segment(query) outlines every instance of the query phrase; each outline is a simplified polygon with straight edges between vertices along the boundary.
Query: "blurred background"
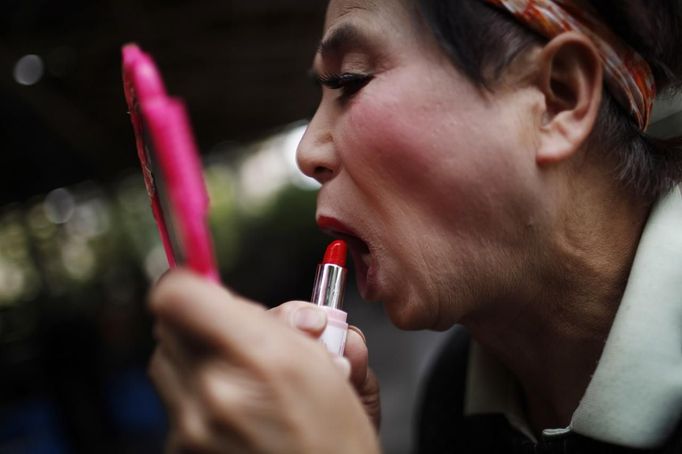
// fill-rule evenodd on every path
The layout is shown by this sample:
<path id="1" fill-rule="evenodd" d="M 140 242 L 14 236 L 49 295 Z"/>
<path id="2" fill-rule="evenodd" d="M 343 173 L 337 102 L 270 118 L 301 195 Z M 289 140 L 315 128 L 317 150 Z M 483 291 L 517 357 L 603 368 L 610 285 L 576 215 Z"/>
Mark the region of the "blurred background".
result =
<path id="1" fill-rule="evenodd" d="M 318 0 L 234 0 L 214 1 L 142 0 L 93 1 L 3 0 L 0 4 L 0 326 L 0 453 L 160 453 L 166 426 L 165 413 L 146 376 L 146 364 L 153 347 L 151 321 L 145 309 L 145 295 L 150 284 L 166 269 L 165 257 L 155 229 L 141 175 L 121 85 L 120 46 L 134 40 L 154 56 L 163 73 L 170 93 L 185 98 L 204 160 L 206 180 L 211 198 L 211 225 L 223 281 L 241 293 L 269 305 L 309 297 L 315 268 L 329 239 L 319 234 L 314 222 L 316 184 L 297 172 L 294 157 L 296 147 L 320 94 L 306 76 L 322 30 L 325 2 Z M 350 320 L 366 332 L 373 365 L 382 381 L 383 417 L 382 440 L 387 453 L 409 452 L 412 434 L 411 417 L 421 375 L 443 334 L 429 333 L 401 333 L 388 323 L 379 304 L 361 302 L 352 284 L 346 301 Z"/>

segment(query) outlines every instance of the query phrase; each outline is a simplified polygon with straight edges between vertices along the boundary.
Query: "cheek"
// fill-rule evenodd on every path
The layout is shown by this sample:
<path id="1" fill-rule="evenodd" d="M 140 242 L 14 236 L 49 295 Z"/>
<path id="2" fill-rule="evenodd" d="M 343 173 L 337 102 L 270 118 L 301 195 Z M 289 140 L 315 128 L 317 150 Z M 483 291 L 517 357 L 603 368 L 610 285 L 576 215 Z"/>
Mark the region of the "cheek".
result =
<path id="1" fill-rule="evenodd" d="M 400 203 L 404 211 L 422 215 L 427 208 L 444 221 L 443 212 L 460 212 L 461 204 L 474 203 L 481 194 L 482 187 L 490 184 L 491 174 L 500 171 L 500 158 L 495 155 L 501 152 L 497 138 L 491 143 L 489 129 L 495 129 L 492 109 L 471 93 L 469 86 L 459 88 L 450 78 L 443 80 L 436 76 L 424 77 L 407 73 L 377 83 L 354 100 L 340 126 L 339 148 L 345 167 L 367 196 L 390 198 L 393 204 Z"/>
<path id="2" fill-rule="evenodd" d="M 395 91 L 377 84 L 378 88 L 357 102 L 349 111 L 343 134 L 349 141 L 347 165 L 352 166 L 354 160 L 361 161 L 367 171 L 380 169 L 381 180 L 396 179 L 407 174 L 413 176 L 426 175 L 434 165 L 438 155 L 429 151 L 433 144 L 428 138 L 433 135 L 429 124 L 433 125 L 433 113 L 430 106 L 421 107 L 416 104 L 425 101 L 410 93 Z M 411 183 L 403 180 L 404 185 Z"/>
<path id="3" fill-rule="evenodd" d="M 407 76 L 378 84 L 354 99 L 338 125 L 337 149 L 365 207 L 369 209 L 384 231 L 376 233 L 402 247 L 401 251 L 393 251 L 392 255 L 400 255 L 402 263 L 440 263 L 439 254 L 446 254 L 456 247 L 458 254 L 469 253 L 477 249 L 479 242 L 496 243 L 517 240 L 519 227 L 527 217 L 528 196 L 532 191 L 533 160 L 528 158 L 517 116 L 511 111 L 513 103 L 495 103 L 483 99 L 467 84 L 436 76 L 417 78 Z M 429 87 L 414 83 L 415 79 L 429 81 Z M 419 254 L 429 255 L 426 261 Z"/>

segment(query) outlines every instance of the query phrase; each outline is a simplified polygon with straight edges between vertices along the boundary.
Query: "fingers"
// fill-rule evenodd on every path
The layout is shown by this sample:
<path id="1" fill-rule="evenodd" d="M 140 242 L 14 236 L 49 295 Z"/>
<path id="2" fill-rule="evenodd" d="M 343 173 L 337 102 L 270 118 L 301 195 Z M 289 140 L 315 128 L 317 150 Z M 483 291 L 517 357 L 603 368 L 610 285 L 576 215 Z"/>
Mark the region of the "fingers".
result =
<path id="1" fill-rule="evenodd" d="M 180 410 L 180 403 L 176 397 L 182 395 L 183 387 L 179 378 L 175 372 L 167 355 L 159 348 L 157 348 L 151 358 L 148 371 L 148 375 L 155 386 L 160 398 L 164 403 L 170 416 Z"/>
<path id="2" fill-rule="evenodd" d="M 203 278 L 183 270 L 174 270 L 166 275 L 162 281 L 151 291 L 149 298 L 150 309 L 157 318 L 182 333 L 187 340 L 194 339 L 201 344 L 237 354 L 245 350 L 235 346 L 252 345 L 257 352 L 259 346 L 270 338 L 262 334 L 279 327 L 268 326 L 263 307 L 229 292 L 225 289 Z"/>
<path id="3" fill-rule="evenodd" d="M 198 361 L 205 356 L 205 348 L 202 349 L 200 345 L 187 339 L 183 339 L 182 334 L 173 330 L 170 326 L 162 322 L 156 322 L 154 331 L 157 342 L 159 354 L 162 354 L 176 366 L 178 370 L 191 370 Z"/>
<path id="4" fill-rule="evenodd" d="M 350 380 L 362 402 L 364 408 L 377 430 L 379 429 L 381 416 L 380 393 L 378 379 L 369 367 L 368 362 L 368 351 L 365 337 L 361 330 L 354 326 L 350 326 L 348 331 L 346 345 L 344 354 L 348 359 L 351 366 Z"/>
<path id="5" fill-rule="evenodd" d="M 368 374 L 368 351 L 364 335 L 356 326 L 349 326 L 344 353 L 344 356 L 348 359 L 351 369 L 350 380 L 356 389 L 362 386 Z"/>
<path id="6" fill-rule="evenodd" d="M 339 371 L 346 379 L 350 378 L 352 372 L 352 368 L 349 360 L 345 357 L 332 354 L 332 360 Z"/>
<path id="7" fill-rule="evenodd" d="M 180 360 L 190 370 L 196 366 L 195 359 L 215 356 L 266 378 L 279 374 L 300 376 L 308 363 L 332 361 L 322 345 L 310 336 L 302 335 L 258 305 L 229 292 L 217 285 L 186 271 L 178 270 L 167 274 L 161 283 L 155 287 L 150 295 L 150 306 L 160 325 L 168 328 L 177 343 L 169 342 L 167 348 L 179 357 L 190 357 L 188 362 Z M 305 326 L 318 337 L 326 323 L 326 313 L 321 320 L 317 317 L 321 311 L 309 303 L 294 302 L 279 311 L 293 323 Z M 341 364 L 341 371 L 346 378 L 345 368 Z M 163 328 L 159 332 L 163 337 Z"/>
<path id="8" fill-rule="evenodd" d="M 191 273 L 181 270 L 168 273 L 150 294 L 150 307 L 157 319 L 156 335 L 160 343 L 150 368 L 150 374 L 171 414 L 172 438 L 168 448 L 200 452 L 305 452 L 303 446 L 314 446 L 304 436 L 319 434 L 320 440 L 329 440 L 342 429 L 367 445 L 375 446 L 375 437 L 347 380 L 341 378 L 351 376 L 351 361 L 368 377 L 366 345 L 359 331 L 350 329 L 347 344 L 348 356 L 334 360 L 321 343 L 294 330 L 292 326 L 308 334 L 322 332 L 326 324 L 326 314 L 308 303 L 292 302 L 270 313 L 259 306 Z M 318 427 L 310 432 L 295 428 Z M 328 428 L 326 420 L 334 431 L 322 433 Z M 292 449 L 282 448 L 289 442 Z M 334 370 L 333 362 L 341 372 Z"/>
<path id="9" fill-rule="evenodd" d="M 381 421 L 381 415 L 380 392 L 379 382 L 373 371 L 369 368 L 365 381 L 358 390 L 359 395 L 366 412 L 377 430 L 379 430 Z"/>
<path id="10" fill-rule="evenodd" d="M 308 334 L 312 337 L 317 338 L 321 335 L 325 328 L 327 323 L 327 316 L 325 312 L 309 302 L 299 301 L 291 301 L 282 304 L 268 311 L 268 312 L 292 327 Z"/>
<path id="11" fill-rule="evenodd" d="M 192 386 L 180 370 L 187 370 L 178 365 L 164 348 L 159 347 L 155 351 L 150 363 L 149 375 L 166 407 L 172 436 L 169 444 L 169 452 L 179 452 L 179 448 L 198 448 L 206 444 L 206 440 L 210 438 L 201 412 L 194 401 Z M 173 445 L 176 449 L 170 449 Z"/>
<path id="12" fill-rule="evenodd" d="M 198 361 L 196 367 L 190 368 L 177 362 L 178 353 L 171 354 L 164 347 L 158 347 L 154 354 L 150 363 L 149 374 L 167 410 L 170 428 L 165 453 L 203 452 L 201 453 L 240 452 L 239 446 L 244 446 L 238 430 L 228 430 L 216 431 L 214 427 L 216 418 L 216 408 L 221 414 L 223 410 L 220 406 L 224 400 L 216 400 L 213 395 L 211 400 L 207 400 L 204 383 L 207 378 L 221 377 L 207 366 L 207 361 Z"/>
<path id="13" fill-rule="evenodd" d="M 290 301 L 267 311 L 290 326 L 307 334 L 316 339 L 320 337 L 327 325 L 327 313 L 309 302 L 297 301 Z M 350 379 L 353 372 L 356 376 L 358 381 L 363 382 L 359 375 L 366 374 L 367 366 L 367 360 L 366 347 L 364 347 L 364 336 L 356 327 L 350 327 L 348 336 L 353 338 L 345 344 L 351 343 L 351 355 L 354 359 L 356 364 L 352 365 L 348 357 L 331 354 L 332 361 L 345 378 Z M 363 348 L 365 352 L 363 360 Z"/>
<path id="14" fill-rule="evenodd" d="M 279 357 L 284 346 L 277 339 L 289 339 L 292 343 L 287 348 L 295 349 L 298 342 L 283 332 L 282 319 L 288 325 L 306 333 L 315 338 L 319 337 L 326 327 L 327 314 L 310 303 L 299 301 L 289 302 L 267 312 L 275 317 L 264 317 L 264 308 L 234 294 L 215 284 L 184 270 L 174 270 L 166 275 L 150 294 L 150 307 L 161 323 L 159 331 L 163 337 L 164 325 L 172 329 L 174 335 L 168 337 L 165 347 L 178 363 L 191 368 L 190 360 L 181 359 L 201 356 L 214 348 L 230 355 L 234 361 L 262 364 Z M 362 386 L 367 377 L 368 365 L 368 354 L 363 333 L 355 327 L 349 327 L 344 355 L 350 366 L 350 374 L 344 361 L 336 361 L 342 373 L 349 378 L 356 388 Z"/>

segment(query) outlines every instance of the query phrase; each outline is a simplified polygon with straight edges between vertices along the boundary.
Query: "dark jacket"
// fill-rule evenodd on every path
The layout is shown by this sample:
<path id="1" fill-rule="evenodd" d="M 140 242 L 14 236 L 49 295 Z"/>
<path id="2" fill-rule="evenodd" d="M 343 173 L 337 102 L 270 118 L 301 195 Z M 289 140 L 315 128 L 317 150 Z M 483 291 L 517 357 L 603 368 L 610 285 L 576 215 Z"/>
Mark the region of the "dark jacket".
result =
<path id="1" fill-rule="evenodd" d="M 423 389 L 419 413 L 416 452 L 422 454 L 432 453 L 481 454 L 642 454 L 682 454 L 682 423 L 662 448 L 654 450 L 645 450 L 629 448 L 605 443 L 573 433 L 548 437 L 543 435 L 536 443 L 511 426 L 502 414 L 475 415 L 465 416 L 463 412 L 470 338 L 465 329 L 458 329 L 444 346 L 434 364 Z"/>

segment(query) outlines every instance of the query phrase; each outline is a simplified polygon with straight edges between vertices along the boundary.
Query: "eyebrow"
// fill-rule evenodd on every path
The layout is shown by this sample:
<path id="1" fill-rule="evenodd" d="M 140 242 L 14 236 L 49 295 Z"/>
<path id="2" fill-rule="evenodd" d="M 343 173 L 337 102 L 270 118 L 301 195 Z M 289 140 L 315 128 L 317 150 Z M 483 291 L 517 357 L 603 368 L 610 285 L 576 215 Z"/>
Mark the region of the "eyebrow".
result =
<path id="1" fill-rule="evenodd" d="M 318 53 L 324 58 L 332 57 L 338 55 L 344 50 L 350 48 L 363 46 L 367 41 L 366 37 L 360 29 L 351 24 L 343 24 L 332 31 L 328 37 L 321 41 L 318 47 Z"/>

